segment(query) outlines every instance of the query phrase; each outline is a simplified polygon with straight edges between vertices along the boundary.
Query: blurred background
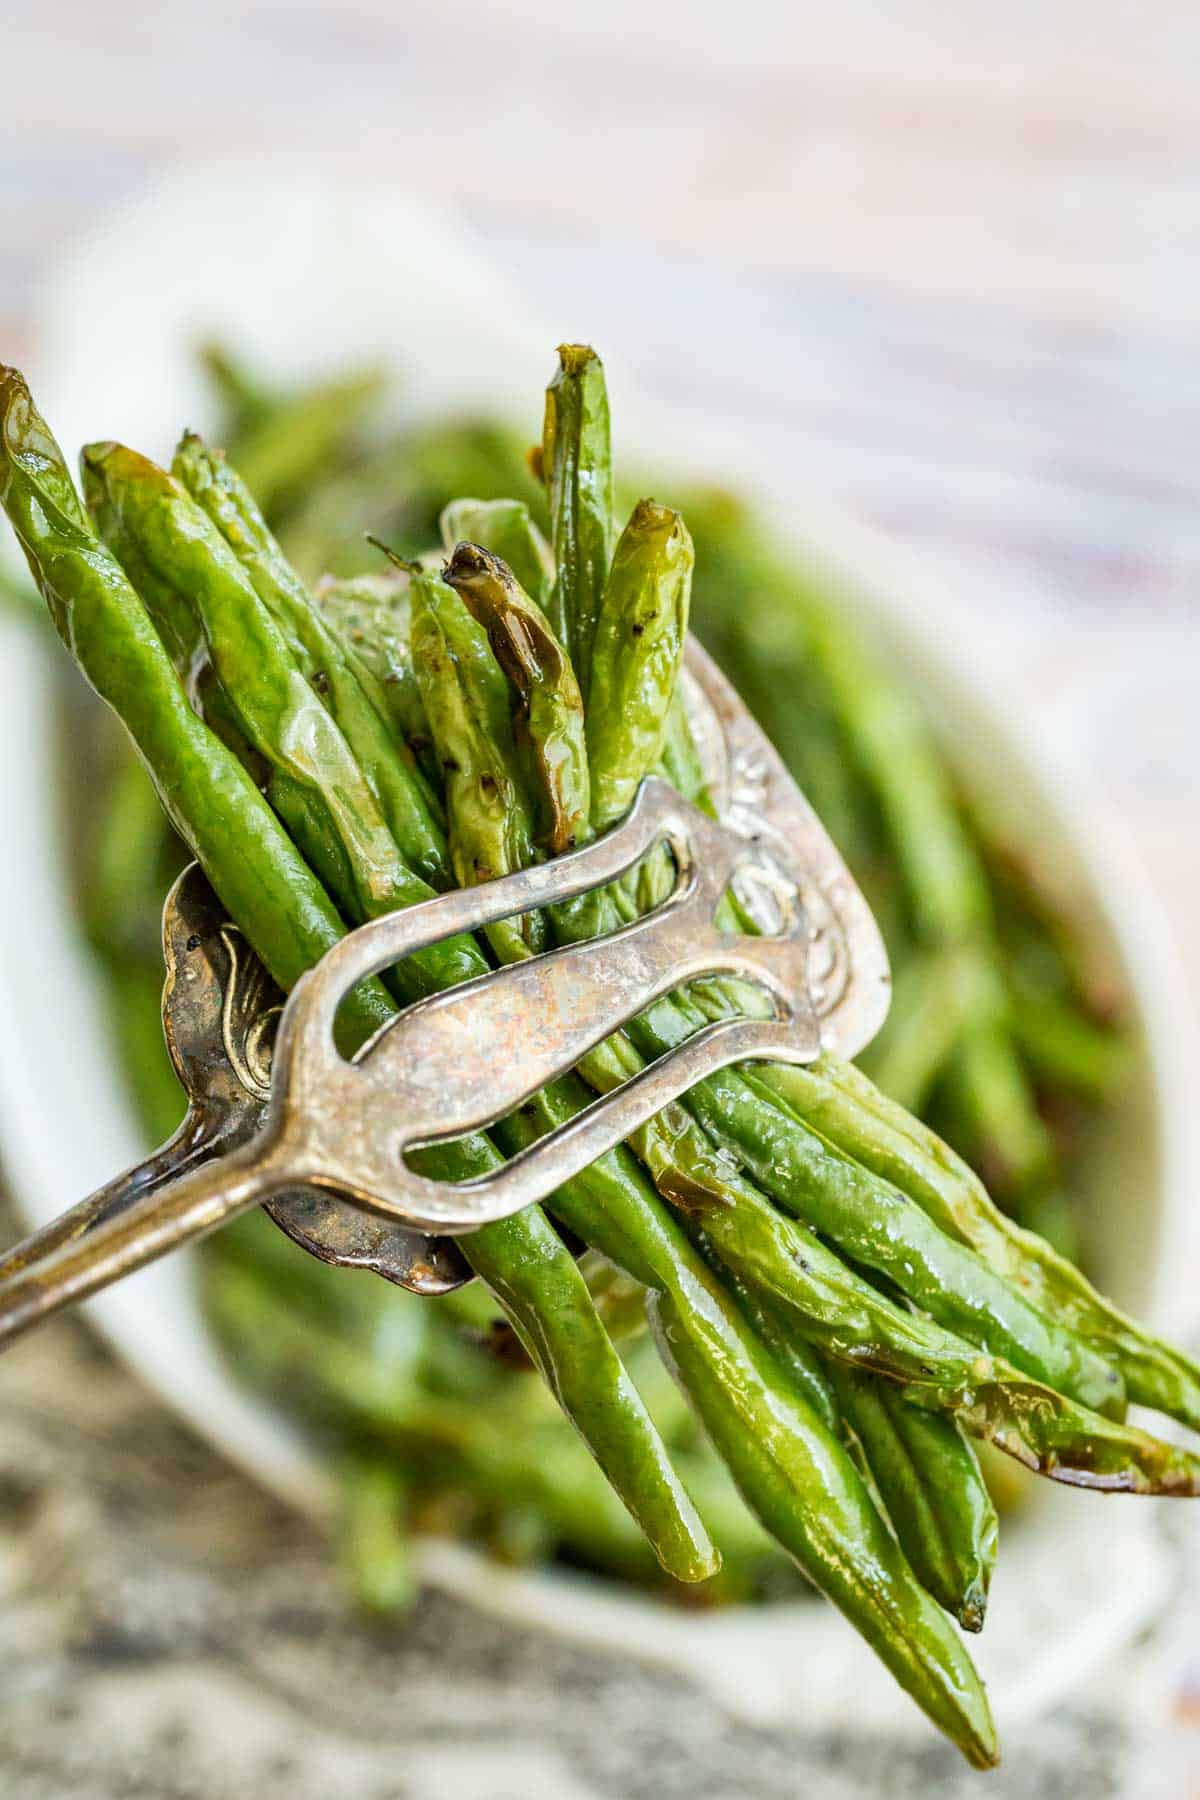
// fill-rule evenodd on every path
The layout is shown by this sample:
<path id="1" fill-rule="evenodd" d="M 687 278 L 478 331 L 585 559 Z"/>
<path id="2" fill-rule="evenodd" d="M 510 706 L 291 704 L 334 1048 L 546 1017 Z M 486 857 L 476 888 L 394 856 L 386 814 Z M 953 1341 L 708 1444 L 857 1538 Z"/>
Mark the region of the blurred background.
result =
<path id="1" fill-rule="evenodd" d="M 603 7 L 493 0 L 104 7 L 11 0 L 5 12 L 0 140 L 0 361 L 38 364 L 49 294 L 61 315 L 64 268 L 178 163 L 258 159 L 403 184 L 448 217 L 550 335 L 594 341 L 642 414 L 751 445 L 809 505 L 877 527 L 927 567 L 978 667 L 1019 694 L 1022 729 L 1048 757 L 1085 771 L 1092 799 L 1151 888 L 1179 991 L 1200 982 L 1197 821 L 1200 816 L 1200 314 L 1200 14 L 1179 0 L 1055 0 L 794 4 L 611 0 Z M 747 1795 L 956 1794 L 970 1787 L 937 1748 L 858 1740 L 851 1728 L 756 1730 L 714 1708 L 681 1678 L 560 1645 L 432 1598 L 385 1650 L 352 1620 L 304 1528 L 189 1436 L 76 1327 L 58 1326 L 0 1366 L 0 1520 L 9 1579 L 0 1625 L 0 1766 L 13 1796 L 421 1795 Z M 1177 1598 L 1144 1642 L 1013 1743 L 990 1793 L 1200 1794 L 1200 1669 Z M 206 248 L 183 233 L 164 243 L 173 288 Z M 412 1724 L 411 1749 L 370 1748 L 397 1701 Z M 142 1557 L 127 1507 L 153 1521 L 154 1555 Z M 251 182 L 237 229 L 256 226 Z"/>

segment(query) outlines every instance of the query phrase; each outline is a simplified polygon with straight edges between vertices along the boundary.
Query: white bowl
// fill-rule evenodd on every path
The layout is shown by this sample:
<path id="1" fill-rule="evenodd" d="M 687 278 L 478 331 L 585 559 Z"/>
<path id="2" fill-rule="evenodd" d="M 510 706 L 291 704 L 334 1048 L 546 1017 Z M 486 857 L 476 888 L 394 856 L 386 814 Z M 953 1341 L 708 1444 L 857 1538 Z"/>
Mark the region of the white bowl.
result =
<path id="1" fill-rule="evenodd" d="M 181 169 L 62 258 L 43 296 L 32 385 L 69 455 L 89 436 L 119 436 L 161 457 L 184 422 L 204 422 L 205 402 L 189 352 L 197 335 L 217 329 L 284 374 L 381 354 L 397 367 L 405 411 L 426 416 L 474 404 L 537 424 L 538 397 L 555 338 L 452 223 L 407 193 L 310 168 L 300 180 L 294 164 Z M 1185 1322 L 1192 1171 L 1186 1079 L 1189 1017 L 1178 1001 L 1156 910 L 1071 781 L 1048 770 L 1016 691 L 993 677 L 987 644 L 963 639 L 925 572 L 887 541 L 821 514 L 756 467 L 752 448 L 711 427 L 648 420 L 617 377 L 614 400 L 621 447 L 640 462 L 707 476 L 733 467 L 840 586 L 846 601 L 927 696 L 948 754 L 1011 815 L 1018 833 L 1038 846 L 1126 985 L 1145 1054 L 1105 1130 L 1093 1203 L 1099 1269 L 1117 1298 L 1167 1327 Z M 7 1178 L 30 1225 L 45 1221 L 141 1153 L 139 1133 L 107 1041 L 100 991 L 65 897 L 52 687 L 59 649 L 31 626 L 0 627 L 5 706 L 0 712 L 3 820 L 10 875 L 0 887 L 0 1127 Z M 687 1616 L 596 1579 L 502 1570 L 468 1549 L 430 1541 L 423 1553 L 428 1578 L 503 1616 L 665 1662 L 707 1684 L 725 1703 L 753 1720 L 835 1724 L 852 1711 L 860 1730 L 921 1731 L 917 1713 L 833 1610 L 813 1603 Z M 1002 1730 L 1057 1702 L 1145 1624 L 1163 1600 L 1169 1572 L 1149 1503 L 1104 1504 L 1047 1487 L 1005 1538 L 987 1629 L 976 1647 Z M 128 1363 L 201 1432 L 287 1501 L 319 1517 L 330 1503 L 330 1479 L 312 1448 L 287 1420 L 239 1386 L 214 1349 L 198 1310 L 187 1256 L 175 1257 L 94 1300 L 90 1317 Z"/>

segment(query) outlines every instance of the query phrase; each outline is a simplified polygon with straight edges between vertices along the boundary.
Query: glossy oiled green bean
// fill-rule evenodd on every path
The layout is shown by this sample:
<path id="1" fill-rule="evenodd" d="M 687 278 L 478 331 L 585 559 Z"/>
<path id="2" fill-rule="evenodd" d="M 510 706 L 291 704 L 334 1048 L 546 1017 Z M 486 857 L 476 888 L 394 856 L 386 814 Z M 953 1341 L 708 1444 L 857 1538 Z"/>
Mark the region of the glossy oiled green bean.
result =
<path id="1" fill-rule="evenodd" d="M 386 702 L 378 679 L 355 657 L 318 611 L 272 535 L 248 488 L 228 462 L 211 452 L 194 433 L 186 435 L 177 450 L 171 470 L 216 527 L 245 570 L 257 594 L 282 632 L 298 668 L 334 718 L 368 783 L 391 834 L 411 869 L 434 887 L 448 885 L 445 842 L 432 797 L 406 745 L 397 743 L 385 720 Z"/>
<path id="2" fill-rule="evenodd" d="M 508 566 L 528 596 L 545 611 L 554 584 L 555 568 L 553 554 L 523 502 L 510 499 L 484 501 L 466 498 L 453 501 L 442 510 L 439 522 L 442 544 L 449 555 L 461 541 L 472 543 L 491 552 Z"/>
<path id="3" fill-rule="evenodd" d="M 706 1305 L 684 1310 L 672 1296 L 654 1296 L 650 1314 L 663 1348 L 751 1508 L 814 1583 L 862 1630 L 893 1675 L 978 1768 L 989 1767 L 998 1759 L 995 1732 L 983 1687 L 951 1625 L 920 1585 L 877 1512 L 847 1452 L 766 1355 L 741 1342 L 733 1329 L 733 1304 L 710 1293 Z M 722 1380 L 714 1381 L 711 1370 L 718 1357 Z"/>
<path id="4" fill-rule="evenodd" d="M 682 1581 L 704 1581 L 721 1567 L 719 1556 L 595 1310 L 575 1261 L 539 1207 L 474 1233 L 461 1244 L 470 1262 L 500 1301 L 566 1415 L 576 1424 L 599 1464 L 646 1535 L 665 1569 Z"/>
<path id="5" fill-rule="evenodd" d="M 430 784 L 441 784 L 441 767 L 433 750 L 411 657 L 409 574 L 394 569 L 382 574 L 364 574 L 344 581 L 325 576 L 314 588 L 314 603 L 331 627 L 375 679 L 377 692 L 393 731 L 414 756 Z"/>
<path id="6" fill-rule="evenodd" d="M 1114 1422 L 917 1314 L 898 1306 L 851 1269 L 815 1235 L 778 1213 L 759 1189 L 721 1161 L 685 1124 L 673 1126 L 668 1114 L 632 1140 L 661 1192 L 681 1211 L 743 1291 L 826 1356 L 885 1376 L 923 1407 L 957 1414 L 970 1430 L 1042 1474 L 1067 1484 L 1126 1488 L 1130 1491 L 1184 1493 L 1194 1490 L 1200 1463 Z M 598 1089 L 605 1092 L 621 1078 L 593 1056 L 580 1065 Z M 622 1074 L 634 1073 L 641 1063 L 636 1060 Z"/>
<path id="7" fill-rule="evenodd" d="M 943 1230 L 970 1245 L 995 1270 L 1050 1315 L 1063 1320 L 1112 1359 L 1122 1373 L 1131 1401 L 1156 1408 L 1200 1430 L 1200 1369 L 1179 1351 L 1165 1344 L 1094 1289 L 1083 1274 L 1033 1234 L 1023 1230 L 998 1209 L 975 1174 L 931 1131 L 881 1094 L 854 1066 L 826 1057 L 807 1067 L 757 1065 L 746 1073 L 848 1155 L 911 1196 Z"/>
<path id="8" fill-rule="evenodd" d="M 1123 1409 L 1123 1385 L 1113 1366 L 1074 1333 L 1036 1310 L 1015 1286 L 1000 1277 L 960 1241 L 945 1234 L 910 1197 L 837 1150 L 782 1103 L 751 1064 L 745 1071 L 724 1071 L 701 1082 L 687 1096 L 686 1105 L 711 1139 L 726 1150 L 778 1204 L 830 1239 L 846 1256 L 885 1277 L 948 1330 L 1003 1357 L 1038 1381 L 1057 1388 L 1083 1404 L 1119 1417 Z M 630 1025 L 630 1035 L 642 1055 L 657 1057 L 686 1039 L 706 1017 L 673 999 L 654 1005 Z"/>
<path id="9" fill-rule="evenodd" d="M 586 706 L 587 742 L 591 781 L 591 824 L 596 831 L 606 830 L 626 813 L 644 776 L 652 770 L 661 756 L 686 634 L 693 555 L 691 539 L 679 514 L 648 499 L 639 502 L 617 542 L 595 629 Z"/>
<path id="10" fill-rule="evenodd" d="M 567 344 L 559 347 L 559 368 L 547 390 L 540 461 L 550 503 L 552 543 L 557 574 L 547 610 L 556 635 L 566 647 L 583 691 L 589 688 L 593 639 L 612 553 L 613 503 L 609 407 L 602 363 L 591 347 Z"/>
<path id="11" fill-rule="evenodd" d="M 534 858 L 532 815 L 520 777 L 510 715 L 509 689 L 481 626 L 472 618 L 460 596 L 434 573 L 422 572 L 413 576 L 411 599 L 412 653 L 425 713 L 444 772 L 454 874 L 460 887 L 470 887 L 527 866 Z M 535 952 L 545 946 L 545 924 L 540 914 L 531 913 L 518 920 L 503 920 L 488 928 L 488 936 L 503 961 Z"/>
<path id="12" fill-rule="evenodd" d="M 823 1360 L 795 1331 L 790 1320 L 777 1313 L 748 1284 L 732 1279 L 728 1285 L 737 1298 L 739 1307 L 749 1322 L 755 1337 L 829 1430 L 836 1433 L 842 1426 L 841 1415 L 834 1389 Z M 708 1259 L 713 1265 L 714 1259 L 710 1252 Z"/>
<path id="13" fill-rule="evenodd" d="M 831 1363 L 828 1372 L 843 1416 L 857 1443 L 901 1546 L 924 1588 L 970 1632 L 982 1630 L 998 1541 L 997 1515 L 974 1453 L 955 1421 L 918 1409 L 884 1382 L 844 1365 Z"/>
<path id="14" fill-rule="evenodd" d="M 876 1085 L 907 1110 L 921 1112 L 939 1078 L 951 1062 L 965 1026 L 976 1007 L 978 960 L 956 948 L 935 951 L 916 951 L 895 974 L 890 1012 L 879 1035 L 859 1056 L 858 1064 Z"/>
<path id="15" fill-rule="evenodd" d="M 464 543 L 456 548 L 445 571 L 445 581 L 460 594 L 472 614 L 485 630 L 494 655 L 519 697 L 522 711 L 518 719 L 519 743 L 530 755 L 543 822 L 541 836 L 551 854 L 560 855 L 582 840 L 589 818 L 589 779 L 582 699 L 570 658 L 539 608 L 530 600 L 505 564 L 480 547 Z"/>
<path id="16" fill-rule="evenodd" d="M 1041 1383 L 1059 1387 L 1085 1406 L 1120 1416 L 1122 1387 L 1110 1364 L 1050 1318 L 1039 1317 L 1015 1288 L 1007 1288 L 973 1258 L 963 1262 L 954 1239 L 925 1231 L 928 1222 L 904 1192 L 883 1189 L 868 1199 L 861 1186 L 871 1178 L 849 1159 L 839 1159 L 815 1133 L 795 1132 L 798 1117 L 775 1104 L 769 1086 L 752 1093 L 746 1083 L 776 1078 L 771 1065 L 753 1065 L 744 1073 L 726 1071 L 695 1088 L 687 1105 L 710 1134 L 748 1168 L 761 1187 L 832 1238 L 857 1261 L 879 1269 L 951 1331 L 1003 1355 Z M 638 1049 L 655 1056 L 681 1042 L 703 1021 L 676 997 L 657 1004 L 629 1028 Z M 688 754 L 686 721 L 681 721 L 675 732 L 675 759 L 693 784 L 701 778 L 698 764 Z M 728 996 L 718 992 L 713 1017 L 729 1013 Z"/>

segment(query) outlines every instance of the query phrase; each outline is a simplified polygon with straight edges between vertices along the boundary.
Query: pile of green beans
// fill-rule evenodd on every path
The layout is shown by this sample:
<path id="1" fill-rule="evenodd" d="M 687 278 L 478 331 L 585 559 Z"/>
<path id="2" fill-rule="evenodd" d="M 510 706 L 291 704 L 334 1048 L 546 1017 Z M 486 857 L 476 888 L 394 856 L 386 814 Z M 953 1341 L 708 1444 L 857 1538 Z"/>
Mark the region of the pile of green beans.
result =
<path id="1" fill-rule="evenodd" d="M 559 1553 L 625 1574 L 747 1595 L 772 1587 L 784 1557 L 838 1605 L 914 1699 L 977 1767 L 997 1757 L 987 1698 L 953 1624 L 981 1629 L 999 1533 L 974 1446 L 981 1441 L 1050 1479 L 1116 1493 L 1200 1495 L 1200 1458 L 1125 1422 L 1127 1399 L 1200 1429 L 1200 1369 L 1108 1303 L 1054 1248 L 999 1210 L 963 1162 L 861 1073 L 828 1057 L 803 1069 L 756 1063 L 712 1076 L 537 1207 L 461 1240 L 480 1284 L 447 1302 L 419 1302 L 311 1265 L 259 1217 L 224 1234 L 210 1250 L 206 1291 L 213 1321 L 244 1371 L 326 1432 L 345 1468 L 344 1562 L 365 1604 L 386 1611 L 411 1594 L 407 1532 L 432 1525 L 474 1534 L 505 1556 Z M 566 851 L 614 825 L 651 772 L 709 805 L 677 687 L 697 561 L 682 512 L 642 497 L 618 530 L 603 366 L 587 346 L 562 346 L 531 468 L 543 487 L 548 536 L 521 496 L 458 497 L 439 517 L 443 546 L 379 575 L 305 585 L 233 460 L 186 434 L 169 472 L 115 443 L 83 451 L 83 504 L 17 372 L 0 370 L 0 497 L 63 641 L 91 685 L 123 722 L 166 815 L 267 967 L 285 989 L 352 925 L 449 887 L 489 880 Z M 863 719 L 829 751 L 830 767 L 878 765 L 871 831 L 925 835 L 911 854 L 909 928 L 967 960 L 984 986 L 1001 962 L 986 881 L 949 827 L 957 814 L 920 736 L 809 607 L 803 633 L 845 715 L 851 687 Z M 495 1167 L 709 1023 L 755 1003 L 743 986 L 708 980 L 659 1000 L 508 1119 L 421 1156 L 430 1175 L 461 1180 Z M 344 1010 L 349 1051 L 416 998 L 543 949 L 605 934 L 658 903 L 670 881 L 661 853 L 611 888 L 434 947 L 357 989 Z M 266 400 L 240 376 L 234 398 L 267 487 L 296 522 L 314 451 L 297 418 L 273 440 Z M 1014 1051 L 998 1014 L 964 1010 L 964 1045 L 982 1064 Z M 154 872 L 146 814 L 132 807 L 128 856 Z M 552 1430 L 542 1392 L 510 1362 L 536 1368 L 576 1437 Z M 336 406 L 313 410 L 312 434 L 329 456 Z M 88 894 L 92 907 L 124 908 L 120 883 Z M 725 554 L 754 556 L 731 519 Z M 753 593 L 779 598 L 764 559 Z"/>

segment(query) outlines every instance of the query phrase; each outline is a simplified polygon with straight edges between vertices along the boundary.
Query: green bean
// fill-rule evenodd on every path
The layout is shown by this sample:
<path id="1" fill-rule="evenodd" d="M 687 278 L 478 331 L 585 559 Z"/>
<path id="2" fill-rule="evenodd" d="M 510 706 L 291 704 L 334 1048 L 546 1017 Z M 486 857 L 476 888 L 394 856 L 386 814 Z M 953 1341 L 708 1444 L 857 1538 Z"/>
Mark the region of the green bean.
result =
<path id="1" fill-rule="evenodd" d="M 687 1103 L 710 1137 L 736 1155 L 776 1202 L 834 1241 L 845 1255 L 882 1275 L 949 1330 L 1000 1354 L 1038 1381 L 1058 1388 L 1084 1405 L 1120 1416 L 1124 1395 L 1119 1375 L 1095 1350 L 1033 1306 L 960 1243 L 942 1233 L 908 1196 L 846 1157 L 778 1105 L 763 1105 L 764 1096 L 740 1077 L 728 1080 L 716 1075 L 692 1090 Z M 667 1033 L 655 1030 L 648 1041 L 667 1047 Z"/>
<path id="2" fill-rule="evenodd" d="M 998 1543 L 998 1520 L 974 1453 L 955 1421 L 917 1408 L 882 1381 L 833 1362 L 828 1371 L 842 1413 L 862 1453 L 897 1538 L 922 1586 L 967 1630 L 977 1632 L 983 1628 L 987 1596 Z"/>
<path id="3" fill-rule="evenodd" d="M 567 1416 L 576 1424 L 599 1464 L 650 1541 L 665 1569 L 682 1581 L 705 1580 L 720 1568 L 719 1556 L 595 1310 L 573 1258 L 539 1207 L 474 1233 L 462 1243 L 464 1254 L 498 1299 Z"/>
<path id="4" fill-rule="evenodd" d="M 782 1311 L 777 1312 L 759 1296 L 751 1284 L 732 1278 L 728 1284 L 749 1324 L 754 1336 L 828 1429 L 836 1434 L 841 1428 L 841 1414 L 830 1376 L 823 1360 L 802 1337 L 797 1336 Z M 709 1254 L 710 1267 L 719 1261 Z"/>
<path id="5" fill-rule="evenodd" d="M 448 556 L 460 542 L 471 542 L 492 553 L 509 567 L 525 592 L 543 611 L 547 608 L 556 575 L 552 552 L 522 501 L 507 499 L 490 500 L 458 499 L 443 508 L 439 521 L 440 537 Z"/>
<path id="6" fill-rule="evenodd" d="M 547 611 L 556 636 L 565 645 L 583 691 L 589 688 L 593 640 L 612 554 L 613 504 L 609 411 L 603 365 L 591 347 L 567 344 L 559 347 L 559 369 L 547 389 L 540 463 L 549 498 L 556 579 Z"/>
<path id="7" fill-rule="evenodd" d="M 1018 987 L 1013 996 L 1010 1014 L 1012 1036 L 1037 1077 L 1091 1102 L 1103 1102 L 1112 1096 L 1132 1067 L 1131 1046 L 1126 1037 L 1096 1022 L 1068 999 L 1029 994 Z"/>
<path id="8" fill-rule="evenodd" d="M 1088 1407 L 1120 1414 L 1121 1384 L 1105 1361 L 1048 1319 L 1039 1318 L 1016 1290 L 1002 1288 L 974 1258 L 963 1262 L 953 1239 L 928 1235 L 920 1210 L 892 1189 L 861 1205 L 858 1190 L 866 1172 L 836 1158 L 816 1135 L 790 1132 L 791 1120 L 780 1109 L 755 1106 L 741 1075 L 726 1071 L 693 1089 L 687 1105 L 710 1135 L 748 1165 L 757 1182 L 787 1206 L 790 1197 L 778 1186 L 782 1177 L 800 1214 L 835 1238 L 855 1259 L 880 1269 L 952 1331 L 1003 1353 L 1019 1368 L 1050 1386 L 1058 1386 Z M 632 1039 L 655 1056 L 683 1041 L 699 1021 L 684 1017 L 678 997 L 657 1005 L 631 1027 Z M 728 1126 L 738 1120 L 741 1134 L 731 1136 Z M 793 1155 L 781 1155 L 782 1143 L 789 1143 Z"/>
<path id="9" fill-rule="evenodd" d="M 406 1520 L 408 1486 L 393 1460 L 358 1452 L 343 1460 L 341 1490 L 342 1503 L 338 1534 L 339 1559 L 352 1596 L 365 1611 L 380 1617 L 393 1617 L 410 1607 L 416 1592 Z"/>
<path id="10" fill-rule="evenodd" d="M 810 1578 L 862 1630 L 897 1680 L 977 1768 L 992 1766 L 997 1759 L 995 1734 L 984 1690 L 961 1645 L 934 1602 L 924 1592 L 880 1518 L 848 1454 L 764 1353 L 738 1339 L 729 1302 L 715 1290 L 706 1295 L 706 1304 L 685 1311 L 672 1296 L 656 1295 L 650 1302 L 651 1319 L 663 1349 L 752 1510 Z M 713 1357 L 719 1356 L 723 1380 L 712 1379 Z"/>
<path id="11" fill-rule="evenodd" d="M 406 571 L 391 570 L 385 574 L 367 574 L 343 581 L 327 577 L 316 585 L 314 603 L 341 639 L 373 676 L 393 731 L 414 756 L 428 781 L 435 784 L 441 781 L 441 769 L 432 745 L 411 657 L 409 577 Z"/>
<path id="12" fill-rule="evenodd" d="M 520 777 L 511 724 L 507 683 L 491 652 L 485 633 L 470 615 L 459 595 L 436 576 L 423 572 L 413 577 L 411 623 L 413 659 L 424 709 L 444 769 L 454 871 L 461 888 L 487 881 L 527 865 L 533 858 L 533 820 Z M 530 913 L 517 920 L 500 922 L 488 928 L 489 939 L 503 961 L 535 952 L 545 946 L 545 924 L 540 914 Z"/>
<path id="13" fill-rule="evenodd" d="M 310 596 L 288 564 L 248 489 L 228 462 L 210 452 L 198 437 L 190 433 L 181 441 L 171 469 L 233 551 L 285 639 L 295 663 L 335 720 L 365 777 L 397 846 L 414 872 L 435 887 L 446 885 L 447 863 L 444 839 L 436 806 L 423 778 L 415 775 L 412 753 L 396 743 L 385 722 L 386 701 L 377 679 L 348 649 L 312 604 Z"/>
<path id="14" fill-rule="evenodd" d="M 690 536 L 679 514 L 646 499 L 638 503 L 617 544 L 595 627 L 587 703 L 587 745 L 591 777 L 591 823 L 594 830 L 604 831 L 626 813 L 643 778 L 658 763 L 666 738 L 670 701 L 680 666 L 686 634 L 693 553 Z"/>
<path id="15" fill-rule="evenodd" d="M 245 480 L 265 511 L 281 505 L 321 469 L 379 399 L 385 382 L 382 370 L 369 369 L 275 400 L 237 436 L 235 448 L 237 462 Z"/>
<path id="16" fill-rule="evenodd" d="M 898 1306 L 850 1269 L 813 1234 L 780 1215 L 755 1187 L 710 1155 L 702 1177 L 692 1147 L 686 1191 L 680 1183 L 679 1137 L 667 1151 L 662 1125 L 656 1120 L 657 1132 L 634 1142 L 664 1195 L 681 1209 L 724 1268 L 734 1273 L 739 1289 L 829 1358 L 873 1371 L 898 1385 L 916 1405 L 957 1415 L 972 1434 L 992 1442 L 1037 1472 L 1067 1484 L 1125 1488 L 1141 1492 L 1188 1492 L 1195 1486 L 1200 1463 L 1185 1456 L 1174 1457 L 1153 1439 L 1111 1421 L 928 1320 Z"/>
<path id="17" fill-rule="evenodd" d="M 150 565 L 124 523 L 108 492 L 101 465 L 94 466 L 85 453 L 80 458 L 81 483 L 92 526 L 120 564 L 137 593 L 170 655 L 177 674 L 193 696 L 207 669 L 207 648 L 200 619 L 189 600 L 174 584 L 164 581 Z M 234 738 L 242 738 L 239 722 L 229 712 L 226 722 Z"/>
<path id="18" fill-rule="evenodd" d="M 1037 1381 L 1060 1389 L 1088 1407 L 1121 1416 L 1124 1393 L 1119 1375 L 1094 1349 L 1032 1305 L 960 1242 L 944 1233 L 909 1196 L 839 1152 L 778 1098 L 774 1065 L 762 1064 L 712 1075 L 689 1091 L 685 1104 L 709 1138 L 737 1161 L 775 1202 L 827 1237 L 852 1260 L 877 1271 L 947 1329 L 1004 1357 Z M 640 1054 L 654 1058 L 682 1044 L 708 1016 L 675 996 L 652 1006 L 627 1028 Z M 715 1016 L 728 1016 L 732 1008 L 722 1000 Z"/>
<path id="19" fill-rule="evenodd" d="M 966 1023 L 976 1007 L 975 991 L 978 966 L 975 958 L 952 948 L 939 951 L 917 951 L 894 976 L 891 1008 L 881 1032 L 858 1058 L 859 1065 L 876 1086 L 909 1111 L 921 1111 L 938 1079 L 951 1062 Z"/>
<path id="20" fill-rule="evenodd" d="M 956 1058 L 945 1075 L 966 1134 L 963 1147 L 989 1187 L 1008 1196 L 1010 1210 L 1021 1223 L 1027 1200 L 1044 1192 L 1055 1182 L 1057 1158 L 1053 1139 L 1037 1111 L 1034 1093 L 1004 1020 L 993 1015 L 977 1019 L 964 1034 Z"/>
<path id="21" fill-rule="evenodd" d="M 42 423 L 30 442 L 31 401 L 15 371 L 0 374 L 0 495 L 65 642 L 96 689 L 121 712 L 180 832 L 193 846 L 217 892 L 277 980 L 286 988 L 342 935 L 341 922 L 326 895 L 277 823 L 243 769 L 193 714 L 160 642 L 115 559 L 96 541 L 77 502 L 75 519 L 56 505 L 55 490 L 70 478 Z M 467 1247 L 470 1260 L 505 1308 L 538 1365 L 667 1565 L 688 1580 L 711 1574 L 715 1555 L 592 1305 L 572 1257 L 539 1210 L 534 1209 L 474 1235 Z M 230 554 L 186 496 L 182 496 L 187 574 L 204 585 Z M 454 1180 L 496 1166 L 497 1157 L 487 1141 L 477 1137 L 425 1155 L 428 1170 Z M 360 983 L 342 1008 L 347 1027 L 363 1041 L 393 1015 L 381 984 Z M 270 680 L 244 644 L 232 662 L 246 686 Z M 252 619 L 246 641 L 273 652 L 272 634 Z M 238 571 L 233 600 L 248 592 L 252 610 L 259 604 Z M 174 533 L 154 531 L 150 541 L 176 548 Z M 174 486 L 161 471 L 153 471 L 151 489 Z M 161 530 L 163 522 L 153 508 L 150 521 Z M 317 763 L 314 778 L 329 773 Z"/>
<path id="22" fill-rule="evenodd" d="M 679 1287 L 681 1267 L 687 1269 L 679 1243 L 663 1242 L 664 1222 L 645 1193 L 631 1196 L 627 1184 L 637 1167 L 627 1163 L 623 1181 L 620 1152 L 616 1151 L 571 1183 L 569 1194 L 556 1196 L 552 1203 L 572 1229 L 648 1285 L 674 1292 Z M 520 1115 L 500 1128 L 501 1142 L 515 1150 L 575 1114 L 584 1097 L 581 1089 L 573 1096 L 569 1084 L 560 1082 L 522 1109 Z M 972 1371 L 967 1398 L 975 1404 L 981 1370 L 978 1356 L 965 1352 Z M 962 1604 L 969 1615 L 978 1595 L 968 1593 Z M 1095 1454 L 1091 1440 L 1086 1444 L 1089 1461 Z M 1016 1436 L 1008 1419 L 1009 1437 Z M 919 1367 L 915 1372 L 924 1376 L 928 1371 Z"/>
<path id="23" fill-rule="evenodd" d="M 212 338 L 197 348 L 197 359 L 224 411 L 224 426 L 231 435 L 240 435 L 263 422 L 279 406 L 279 398 L 227 343 Z"/>
<path id="24" fill-rule="evenodd" d="M 973 1172 L 936 1135 L 885 1097 L 851 1065 L 826 1057 L 806 1068 L 757 1065 L 747 1073 L 843 1152 L 910 1195 L 942 1230 L 969 1245 L 998 1273 L 1023 1291 L 1043 1312 L 1061 1318 L 1117 1364 L 1133 1402 L 1156 1408 L 1200 1430 L 1200 1369 L 1180 1352 L 1165 1344 L 1093 1289 L 1083 1273 L 1001 1212 Z"/>
<path id="25" fill-rule="evenodd" d="M 490 552 L 469 544 L 458 545 L 445 571 L 445 581 L 461 595 L 470 611 L 486 632 L 494 655 L 519 696 L 518 741 L 531 758 L 543 821 L 541 840 L 552 855 L 560 855 L 581 841 L 588 820 L 590 799 L 588 761 L 580 689 L 568 655 L 540 609 L 526 595 L 509 569 Z"/>

